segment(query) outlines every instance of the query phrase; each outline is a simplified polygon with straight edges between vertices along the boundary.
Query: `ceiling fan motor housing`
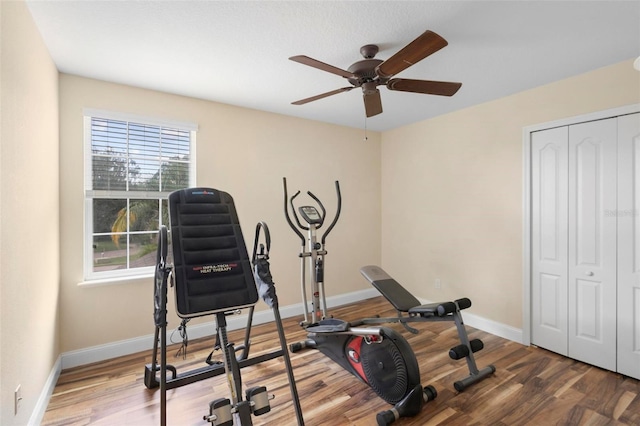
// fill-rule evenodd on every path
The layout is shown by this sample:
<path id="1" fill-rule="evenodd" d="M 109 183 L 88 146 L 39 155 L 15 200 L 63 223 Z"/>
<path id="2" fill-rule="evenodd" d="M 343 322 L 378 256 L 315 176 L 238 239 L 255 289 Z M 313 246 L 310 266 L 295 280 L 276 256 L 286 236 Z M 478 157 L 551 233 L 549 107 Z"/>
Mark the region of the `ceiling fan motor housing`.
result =
<path id="1" fill-rule="evenodd" d="M 348 78 L 348 81 L 355 86 L 360 86 L 365 83 L 372 81 L 378 76 L 375 71 L 376 67 L 384 61 L 377 59 L 365 59 L 355 63 L 350 66 L 347 70 L 356 76 L 358 78 Z"/>

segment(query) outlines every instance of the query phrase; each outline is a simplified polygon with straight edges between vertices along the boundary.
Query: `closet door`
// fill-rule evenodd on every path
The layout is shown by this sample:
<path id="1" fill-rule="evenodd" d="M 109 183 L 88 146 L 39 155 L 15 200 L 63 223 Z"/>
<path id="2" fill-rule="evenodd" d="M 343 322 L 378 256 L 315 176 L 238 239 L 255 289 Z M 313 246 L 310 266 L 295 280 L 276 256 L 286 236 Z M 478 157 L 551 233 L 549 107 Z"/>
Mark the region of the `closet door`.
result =
<path id="1" fill-rule="evenodd" d="M 569 357 L 610 370 L 616 371 L 616 275 L 617 259 L 616 255 L 617 241 L 616 213 L 617 184 L 617 122 L 615 118 L 569 126 L 569 223 L 568 300 L 569 322 Z"/>
<path id="2" fill-rule="evenodd" d="M 568 126 L 533 133 L 531 137 L 532 179 L 532 326 L 532 343 L 563 355 L 568 355 L 567 265 L 568 205 Z"/>
<path id="3" fill-rule="evenodd" d="M 617 354 L 618 372 L 635 378 L 640 379 L 640 113 L 618 117 L 618 209 L 617 213 L 618 227 L 618 346 Z"/>

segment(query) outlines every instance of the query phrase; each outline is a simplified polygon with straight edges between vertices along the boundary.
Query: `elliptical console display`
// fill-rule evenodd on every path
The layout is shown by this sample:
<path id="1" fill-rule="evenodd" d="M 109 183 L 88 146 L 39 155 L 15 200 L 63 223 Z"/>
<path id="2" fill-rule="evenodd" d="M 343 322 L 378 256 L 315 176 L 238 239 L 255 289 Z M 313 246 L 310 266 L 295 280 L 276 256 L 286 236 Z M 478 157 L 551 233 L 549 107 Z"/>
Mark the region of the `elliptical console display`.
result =
<path id="1" fill-rule="evenodd" d="M 305 221 L 309 224 L 318 225 L 322 226 L 323 219 L 317 209 L 313 206 L 299 206 L 299 212 Z"/>

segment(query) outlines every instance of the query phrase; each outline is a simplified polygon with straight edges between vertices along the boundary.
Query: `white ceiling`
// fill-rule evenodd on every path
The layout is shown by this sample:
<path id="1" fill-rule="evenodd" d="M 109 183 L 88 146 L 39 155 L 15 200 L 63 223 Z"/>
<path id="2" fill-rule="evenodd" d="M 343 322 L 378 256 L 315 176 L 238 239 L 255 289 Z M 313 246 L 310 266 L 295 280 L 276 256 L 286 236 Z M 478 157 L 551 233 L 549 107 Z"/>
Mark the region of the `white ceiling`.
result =
<path id="1" fill-rule="evenodd" d="M 293 106 L 290 102 L 349 85 L 344 78 L 287 60 L 290 56 L 303 54 L 344 69 L 361 58 L 359 48 L 367 43 L 381 46 L 377 58 L 386 59 L 429 28 L 449 41 L 448 46 L 399 74 L 402 78 L 455 81 L 464 83 L 459 92 L 452 98 L 390 91 L 380 86 L 384 113 L 366 120 L 367 129 L 383 131 L 491 100 L 632 58 L 640 56 L 640 1 L 247 1 L 26 1 L 58 69 L 62 72 L 266 111 L 360 128 L 366 125 L 361 91 L 357 89 L 300 106 Z"/>

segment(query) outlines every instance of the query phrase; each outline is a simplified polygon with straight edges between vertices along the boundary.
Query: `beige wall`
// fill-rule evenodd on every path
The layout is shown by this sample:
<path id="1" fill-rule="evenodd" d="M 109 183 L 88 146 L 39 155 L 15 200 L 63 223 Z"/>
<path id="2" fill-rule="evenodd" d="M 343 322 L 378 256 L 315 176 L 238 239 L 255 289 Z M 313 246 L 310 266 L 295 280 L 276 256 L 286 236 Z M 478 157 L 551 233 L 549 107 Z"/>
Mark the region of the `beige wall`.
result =
<path id="1" fill-rule="evenodd" d="M 273 237 L 272 266 L 282 305 L 299 303 L 298 241 L 283 220 L 281 178 L 287 175 L 291 189 L 312 190 L 325 201 L 330 213 L 335 209 L 333 180 L 340 180 L 344 196 L 343 217 L 330 238 L 327 274 L 329 296 L 369 288 L 357 271 L 364 264 L 379 263 L 419 297 L 434 300 L 470 296 L 475 314 L 515 327 L 521 327 L 522 285 L 522 128 L 532 124 L 640 102 L 640 73 L 633 71 L 629 61 L 491 102 L 381 134 L 369 133 L 366 143 L 358 130 L 65 75 L 59 77 L 24 3 L 0 1 L 1 36 L 0 219 L 0 408 L 0 424 L 25 424 L 59 353 L 152 334 L 152 283 L 150 279 L 100 286 L 78 286 L 83 279 L 83 165 L 82 108 L 93 108 L 198 123 L 197 184 L 226 190 L 235 197 L 248 244 L 252 243 L 254 224 L 261 219 L 268 222 Z M 20 415 L 13 417 L 13 389 L 21 383 L 25 400 Z M 435 291 L 432 281 L 442 279 L 443 289 Z"/>
<path id="2" fill-rule="evenodd" d="M 96 287 L 77 286 L 83 279 L 82 255 L 83 251 L 83 108 L 92 108 L 197 123 L 197 184 L 225 190 L 235 198 L 248 247 L 252 248 L 255 224 L 262 219 L 269 224 L 272 239 L 271 262 L 281 306 L 299 303 L 299 240 L 287 226 L 282 209 L 282 177 L 287 176 L 290 190 L 311 190 L 325 202 L 328 211 L 333 214 L 335 207 L 334 180 L 340 180 L 344 200 L 342 217 L 329 238 L 326 278 L 328 296 L 369 288 L 359 274 L 359 267 L 366 263 L 380 263 L 380 134 L 370 133 L 367 142 L 363 141 L 363 131 L 119 85 L 62 74 L 60 78 L 61 190 L 61 328 L 61 351 L 66 352 L 153 333 L 152 310 L 152 279 Z M 179 325 L 172 318 L 170 328 Z"/>
<path id="3" fill-rule="evenodd" d="M 0 102 L 2 106 L 1 120 L 0 215 L 0 285 L 1 321 L 0 372 L 1 382 L 0 405 L 0 425 L 23 425 L 27 423 L 59 354 L 58 300 L 59 290 L 59 253 L 58 114 L 58 73 L 43 43 L 27 8 L 23 2 L 2 2 L 0 3 L 1 17 L 1 79 Z M 14 390 L 19 384 L 22 388 L 23 400 L 18 416 L 14 416 Z"/>
<path id="4" fill-rule="evenodd" d="M 522 328 L 523 184 L 523 127 L 540 123 L 640 102 L 640 73 L 632 69 L 632 60 L 412 125 L 382 134 L 382 262 L 385 269 L 419 297 L 430 300 L 446 300 L 467 296 L 473 301 L 472 313 L 517 328 Z M 441 279 L 442 289 L 435 290 L 434 279 Z"/>

